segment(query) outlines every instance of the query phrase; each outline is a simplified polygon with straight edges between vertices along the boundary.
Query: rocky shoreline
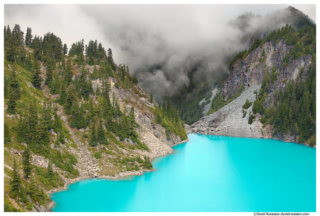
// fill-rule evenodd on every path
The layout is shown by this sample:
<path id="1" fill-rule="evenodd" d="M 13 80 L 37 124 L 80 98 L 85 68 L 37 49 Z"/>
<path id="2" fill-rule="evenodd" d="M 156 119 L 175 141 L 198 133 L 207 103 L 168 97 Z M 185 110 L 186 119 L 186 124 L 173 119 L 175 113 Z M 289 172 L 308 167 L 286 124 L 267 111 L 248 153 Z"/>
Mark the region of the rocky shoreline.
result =
<path id="1" fill-rule="evenodd" d="M 83 180 L 88 179 L 92 179 L 94 178 L 99 179 L 116 180 L 123 179 L 130 176 L 140 176 L 147 172 L 157 171 L 155 170 L 157 169 L 153 169 L 151 170 L 145 170 L 131 171 L 121 172 L 114 175 L 115 176 L 109 175 L 105 175 L 87 176 L 83 176 L 72 179 L 65 179 L 66 182 L 65 183 L 63 187 L 55 188 L 50 190 L 46 192 L 48 195 L 61 191 L 68 190 L 68 185 Z M 47 207 L 47 209 L 52 209 L 56 204 L 53 200 Z M 173 146 L 179 145 L 180 144 L 185 143 L 190 140 L 188 139 L 174 144 Z M 160 157 L 166 156 L 170 154 L 172 154 L 175 152 L 170 152 L 172 153 L 168 153 L 165 155 L 160 155 L 157 157 L 152 158 L 154 159 Z"/>

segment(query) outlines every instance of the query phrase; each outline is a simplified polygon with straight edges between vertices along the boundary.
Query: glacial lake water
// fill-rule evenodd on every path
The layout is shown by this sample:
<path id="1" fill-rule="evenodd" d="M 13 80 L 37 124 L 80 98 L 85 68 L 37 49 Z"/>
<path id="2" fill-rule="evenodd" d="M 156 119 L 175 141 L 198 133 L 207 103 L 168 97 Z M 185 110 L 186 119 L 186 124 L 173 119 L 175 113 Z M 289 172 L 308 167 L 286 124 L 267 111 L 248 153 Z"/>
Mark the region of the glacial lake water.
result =
<path id="1" fill-rule="evenodd" d="M 167 156 L 155 159 L 153 165 L 156 171 L 122 180 L 113 180 L 93 179 L 83 180 L 70 185 L 68 190 L 59 192 L 52 195 L 52 199 L 57 203 L 53 211 L 58 212 L 126 212 L 130 211 L 137 212 L 312 212 L 316 211 L 316 149 L 293 143 L 287 143 L 275 140 L 264 139 L 241 138 L 206 135 L 190 134 L 188 142 L 174 147 L 175 153 Z"/>

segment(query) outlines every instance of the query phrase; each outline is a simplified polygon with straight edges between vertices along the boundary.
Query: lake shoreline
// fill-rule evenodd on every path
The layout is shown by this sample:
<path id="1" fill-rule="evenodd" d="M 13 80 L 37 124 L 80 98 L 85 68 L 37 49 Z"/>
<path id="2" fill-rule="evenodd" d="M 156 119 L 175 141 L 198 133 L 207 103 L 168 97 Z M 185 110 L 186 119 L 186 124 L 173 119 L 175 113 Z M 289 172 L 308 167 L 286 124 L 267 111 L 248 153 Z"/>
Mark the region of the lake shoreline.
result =
<path id="1" fill-rule="evenodd" d="M 315 146 L 311 146 L 305 143 L 299 143 L 288 140 L 283 140 L 276 137 L 258 137 L 242 136 L 225 135 L 219 135 L 208 133 L 194 132 L 190 132 L 192 133 L 187 133 L 189 136 L 189 134 L 193 134 L 210 135 L 224 137 L 232 137 L 245 138 L 260 139 L 264 139 L 277 140 L 287 143 L 292 143 L 300 145 L 303 145 L 309 147 L 317 149 L 316 148 L 316 144 Z"/>
<path id="2" fill-rule="evenodd" d="M 82 180 L 91 179 L 97 179 L 114 180 L 118 180 L 123 179 L 127 177 L 134 176 L 140 176 L 144 174 L 144 173 L 156 171 L 157 170 L 153 168 L 152 170 L 145 170 L 131 171 L 121 172 L 114 175 L 115 176 L 109 175 L 87 176 L 78 177 L 73 179 L 67 179 L 63 187 L 54 188 L 46 192 L 48 195 L 52 195 L 53 194 L 61 191 L 68 190 L 68 186 Z M 187 139 L 177 143 L 170 147 L 173 147 L 177 145 L 185 143 L 189 141 L 189 139 Z M 57 204 L 53 201 L 46 207 L 49 207 L 51 210 L 52 212 L 52 208 Z M 165 155 L 156 157 L 151 160 L 153 160 L 160 157 L 164 157 L 175 153 L 173 152 Z"/>

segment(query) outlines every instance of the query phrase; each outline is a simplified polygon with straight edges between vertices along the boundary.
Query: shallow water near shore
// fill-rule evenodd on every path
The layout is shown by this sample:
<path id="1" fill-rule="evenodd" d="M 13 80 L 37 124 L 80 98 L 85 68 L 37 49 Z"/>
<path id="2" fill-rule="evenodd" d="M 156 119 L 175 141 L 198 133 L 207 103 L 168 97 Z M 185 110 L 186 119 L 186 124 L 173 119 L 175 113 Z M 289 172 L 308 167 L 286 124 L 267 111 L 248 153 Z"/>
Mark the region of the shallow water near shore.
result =
<path id="1" fill-rule="evenodd" d="M 130 211 L 137 212 L 312 212 L 316 211 L 316 149 L 293 143 L 287 143 L 276 140 L 228 137 L 208 135 L 188 134 L 189 142 L 173 147 L 175 154 L 155 159 L 152 164 L 157 171 L 145 173 L 141 176 L 135 176 L 122 180 L 89 179 L 80 181 L 68 186 L 69 190 L 52 193 L 51 197 L 57 204 L 52 211 L 59 212 L 126 212 Z"/>

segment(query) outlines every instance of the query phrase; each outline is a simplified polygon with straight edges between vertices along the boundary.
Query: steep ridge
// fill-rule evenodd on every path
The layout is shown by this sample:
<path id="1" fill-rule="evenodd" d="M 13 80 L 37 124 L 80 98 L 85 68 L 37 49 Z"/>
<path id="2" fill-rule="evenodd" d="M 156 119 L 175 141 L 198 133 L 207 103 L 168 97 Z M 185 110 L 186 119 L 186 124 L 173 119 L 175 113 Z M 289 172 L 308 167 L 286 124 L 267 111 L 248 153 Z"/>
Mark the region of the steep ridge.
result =
<path id="1" fill-rule="evenodd" d="M 259 98 L 263 92 L 263 105 L 264 109 L 272 108 L 277 103 L 279 92 L 283 92 L 292 81 L 300 83 L 305 82 L 313 64 L 314 60 L 312 55 L 307 53 L 300 54 L 300 57 L 289 61 L 286 59 L 294 48 L 294 45 L 287 44 L 283 38 L 274 45 L 274 41 L 268 41 L 250 52 L 245 56 L 234 62 L 229 69 L 224 82 L 216 97 L 211 104 L 211 109 L 207 115 L 195 123 L 186 127 L 187 133 L 198 133 L 219 135 L 260 138 L 271 138 L 278 139 L 289 142 L 296 142 L 308 145 L 308 141 L 298 142 L 299 135 L 295 132 L 286 134 L 276 133 L 274 127 L 268 123 L 263 124 L 259 112 L 254 115 L 252 113 L 253 104 L 247 110 L 242 108 L 247 98 L 251 102 L 255 102 L 259 94 Z M 264 79 L 267 73 L 269 77 L 273 76 L 272 82 L 267 83 L 265 91 L 260 91 Z M 248 123 L 250 114 L 254 117 L 252 124 Z M 248 113 L 245 116 L 244 112 Z"/>

